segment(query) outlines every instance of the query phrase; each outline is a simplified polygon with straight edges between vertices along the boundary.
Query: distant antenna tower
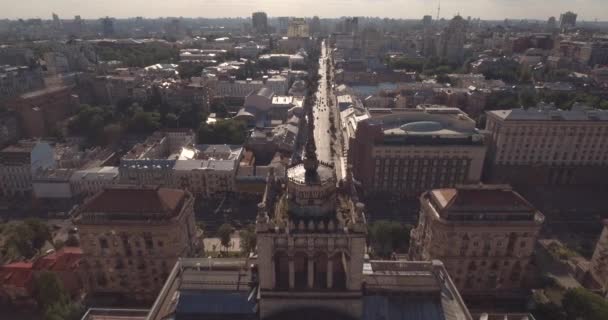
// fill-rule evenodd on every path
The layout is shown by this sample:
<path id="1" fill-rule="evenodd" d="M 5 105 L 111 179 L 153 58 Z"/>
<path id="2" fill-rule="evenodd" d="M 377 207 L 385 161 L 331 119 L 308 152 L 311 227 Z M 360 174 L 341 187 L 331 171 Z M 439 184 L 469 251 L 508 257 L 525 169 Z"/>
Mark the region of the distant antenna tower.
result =
<path id="1" fill-rule="evenodd" d="M 437 14 L 436 21 L 439 21 L 440 17 L 441 3 L 441 1 L 439 1 L 437 10 Z"/>

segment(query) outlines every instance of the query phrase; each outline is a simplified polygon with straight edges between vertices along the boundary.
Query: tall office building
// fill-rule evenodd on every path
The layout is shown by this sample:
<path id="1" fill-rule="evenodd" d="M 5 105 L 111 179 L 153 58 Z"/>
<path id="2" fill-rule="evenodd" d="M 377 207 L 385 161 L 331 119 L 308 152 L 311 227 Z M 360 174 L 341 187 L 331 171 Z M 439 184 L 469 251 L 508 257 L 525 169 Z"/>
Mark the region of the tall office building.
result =
<path id="1" fill-rule="evenodd" d="M 268 23 L 267 14 L 264 12 L 254 12 L 252 15 L 252 24 L 254 32 L 261 34 L 269 32 L 268 31 Z"/>
<path id="2" fill-rule="evenodd" d="M 108 17 L 101 19 L 102 29 L 102 34 L 107 37 L 109 36 L 113 36 L 115 32 L 114 25 L 114 21 L 112 18 Z"/>
<path id="3" fill-rule="evenodd" d="M 194 197 L 187 191 L 154 187 L 117 187 L 105 189 L 78 207 L 74 223 L 79 229 L 80 241 L 84 256 L 84 267 L 88 277 L 87 282 L 90 292 L 122 294 L 136 300 L 151 300 L 155 298 L 178 258 L 191 256 L 197 248 L 196 233 L 193 207 Z"/>
<path id="4" fill-rule="evenodd" d="M 422 23 L 425 28 L 431 26 L 433 21 L 432 16 L 428 15 L 425 15 L 422 20 Z"/>
<path id="5" fill-rule="evenodd" d="M 608 178 L 608 111 L 595 109 L 577 104 L 570 110 L 561 110 L 552 105 L 542 104 L 535 108 L 487 111 L 486 130 L 491 134 L 485 173 L 486 180 L 493 183 L 507 183 L 515 185 L 605 185 Z"/>
<path id="6" fill-rule="evenodd" d="M 353 34 L 357 34 L 359 26 L 358 25 L 358 17 L 353 17 L 349 18 L 346 18 L 344 22 L 344 32 L 346 33 Z"/>
<path id="7" fill-rule="evenodd" d="M 288 29 L 287 36 L 291 38 L 305 38 L 310 36 L 309 25 L 304 18 L 292 18 L 289 23 Z"/>
<path id="8" fill-rule="evenodd" d="M 309 24 L 309 30 L 312 35 L 318 35 L 321 31 L 321 24 L 320 20 L 318 16 L 314 16 L 311 20 Z"/>
<path id="9" fill-rule="evenodd" d="M 551 32 L 557 29 L 557 23 L 556 18 L 552 16 L 548 19 L 546 27 L 547 31 L 551 31 Z"/>
<path id="10" fill-rule="evenodd" d="M 415 109 L 372 110 L 370 119 L 359 122 L 354 138 L 351 138 L 349 152 L 349 163 L 353 165 L 354 177 L 363 184 L 366 194 L 386 193 L 403 197 L 416 197 L 426 190 L 443 187 L 452 187 L 458 184 L 469 183 L 476 183 L 480 181 L 486 150 L 483 134 L 475 127 L 475 122 L 459 109 L 430 105 L 422 105 Z"/>
<path id="11" fill-rule="evenodd" d="M 452 19 L 447 27 L 443 31 L 439 40 L 437 54 L 440 58 L 451 64 L 459 64 L 463 62 L 464 58 L 464 48 L 466 37 L 466 33 L 468 22 L 458 15 Z"/>
<path id="12" fill-rule="evenodd" d="M 411 233 L 410 258 L 414 260 L 437 259 L 442 261 L 453 278 L 460 291 L 464 294 L 495 294 L 497 289 L 506 292 L 521 289 L 523 279 L 532 257 L 537 236 L 544 221 L 544 216 L 520 195 L 507 186 L 501 185 L 470 185 L 427 191 L 420 199 L 421 206 L 418 225 Z"/>
<path id="13" fill-rule="evenodd" d="M 573 28 L 576 26 L 577 14 L 570 11 L 567 12 L 560 15 L 560 28 L 562 29 L 566 29 Z"/>

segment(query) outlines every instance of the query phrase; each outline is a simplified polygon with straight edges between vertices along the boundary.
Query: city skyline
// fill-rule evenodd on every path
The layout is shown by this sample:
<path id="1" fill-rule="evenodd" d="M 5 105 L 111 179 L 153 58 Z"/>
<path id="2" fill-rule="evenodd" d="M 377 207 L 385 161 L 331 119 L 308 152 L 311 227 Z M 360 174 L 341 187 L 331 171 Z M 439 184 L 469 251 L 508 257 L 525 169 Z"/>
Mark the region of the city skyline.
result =
<path id="1" fill-rule="evenodd" d="M 0 0 L 1 19 L 34 18 L 50 19 L 52 12 L 57 13 L 61 19 L 70 19 L 77 14 L 88 19 L 106 16 L 121 18 L 140 16 L 153 18 L 174 16 L 219 18 L 226 17 L 249 17 L 252 11 L 265 11 L 270 16 L 319 16 L 323 17 L 362 16 L 417 19 L 425 15 L 436 16 L 439 1 L 367 0 L 334 0 L 324 1 L 314 0 L 305 2 L 293 0 L 280 1 L 272 0 L 255 0 L 251 1 L 235 0 L 210 0 L 206 1 L 186 0 L 177 0 L 170 2 L 158 1 L 132 0 L 126 1 L 110 0 L 102 2 L 84 3 L 73 0 L 58 0 L 48 3 L 38 0 L 26 0 L 11 4 L 6 0 Z M 490 1 L 478 0 L 467 1 L 453 0 L 442 0 L 440 17 L 449 18 L 457 14 L 464 16 L 478 17 L 485 20 L 520 19 L 535 19 L 544 20 L 552 16 L 558 18 L 561 13 L 570 10 L 578 13 L 580 21 L 608 21 L 608 10 L 603 10 L 602 0 L 578 0 L 572 1 L 556 0 L 548 7 L 544 1 L 506 0 L 494 0 Z M 408 10 L 394 10 L 400 7 Z"/>

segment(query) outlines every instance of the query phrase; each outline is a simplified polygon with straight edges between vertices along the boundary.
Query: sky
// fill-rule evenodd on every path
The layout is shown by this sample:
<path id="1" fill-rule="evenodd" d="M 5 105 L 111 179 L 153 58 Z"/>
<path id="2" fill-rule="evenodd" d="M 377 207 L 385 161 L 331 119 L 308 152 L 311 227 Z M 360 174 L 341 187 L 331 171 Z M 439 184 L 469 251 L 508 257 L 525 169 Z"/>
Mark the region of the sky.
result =
<path id="1" fill-rule="evenodd" d="M 149 17 L 219 17 L 250 16 L 253 11 L 265 11 L 270 16 L 312 16 L 317 15 L 321 17 L 365 16 L 418 19 L 427 14 L 436 17 L 438 0 L 0 0 L 0 18 L 39 18 L 50 19 L 53 11 L 62 18 L 71 19 L 75 15 L 80 15 L 84 18 L 98 18 L 104 16 L 120 18 L 140 16 Z M 559 14 L 570 10 L 579 14 L 579 20 L 591 21 L 596 19 L 608 22 L 608 0 L 441 0 L 441 17 L 449 18 L 459 13 L 465 17 L 501 20 L 505 18 L 520 19 L 524 18 L 545 20 L 552 15 L 559 19 Z"/>

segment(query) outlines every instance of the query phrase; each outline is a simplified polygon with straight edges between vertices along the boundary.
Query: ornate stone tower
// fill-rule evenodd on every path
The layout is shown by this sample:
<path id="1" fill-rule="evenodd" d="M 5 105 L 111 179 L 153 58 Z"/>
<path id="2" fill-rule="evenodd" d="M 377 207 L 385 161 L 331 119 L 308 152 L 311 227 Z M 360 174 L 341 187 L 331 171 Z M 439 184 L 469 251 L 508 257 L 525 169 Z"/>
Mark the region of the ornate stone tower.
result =
<path id="1" fill-rule="evenodd" d="M 262 318 L 274 315 L 285 310 L 316 308 L 326 309 L 357 318 L 361 316 L 361 298 L 362 270 L 366 244 L 366 225 L 364 213 L 364 205 L 356 201 L 351 190 L 351 183 L 342 183 L 338 186 L 333 165 L 321 162 L 317 158 L 311 117 L 309 117 L 309 132 L 304 162 L 288 168 L 285 181 L 275 177 L 274 172 L 270 172 L 263 201 L 259 204 L 256 227 L 258 250 L 258 260 L 261 301 L 260 310 Z"/>

